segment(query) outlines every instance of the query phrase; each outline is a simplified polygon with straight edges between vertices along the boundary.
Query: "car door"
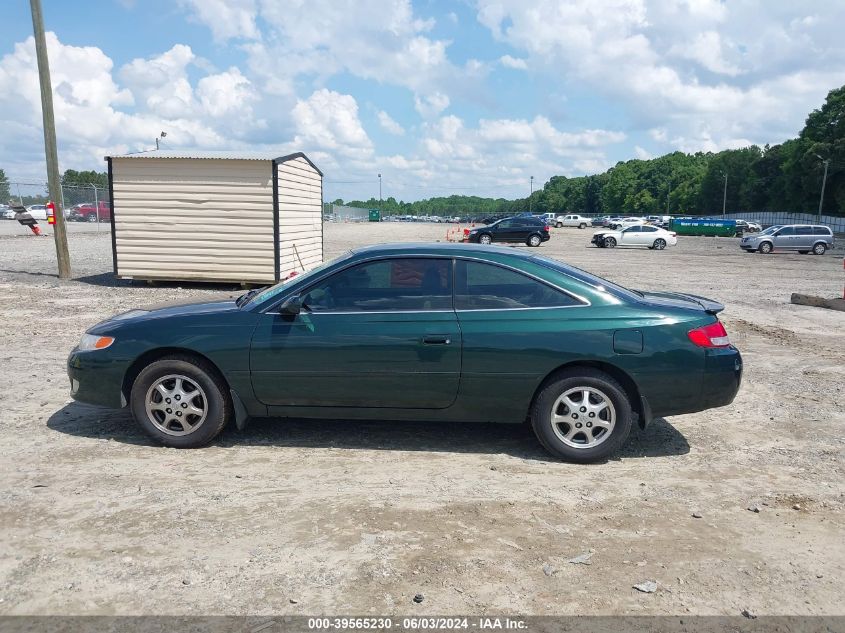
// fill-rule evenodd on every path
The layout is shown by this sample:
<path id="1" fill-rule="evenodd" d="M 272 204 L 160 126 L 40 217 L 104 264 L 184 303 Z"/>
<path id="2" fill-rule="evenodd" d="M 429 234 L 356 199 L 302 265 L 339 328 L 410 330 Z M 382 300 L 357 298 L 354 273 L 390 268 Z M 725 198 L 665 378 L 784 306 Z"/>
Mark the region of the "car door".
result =
<path id="1" fill-rule="evenodd" d="M 812 249 L 814 242 L 814 234 L 813 227 L 809 226 L 799 226 L 795 228 L 795 248 L 799 250 L 806 250 L 808 251 Z"/>
<path id="2" fill-rule="evenodd" d="M 786 226 L 779 230 L 773 237 L 773 242 L 774 248 L 782 250 L 796 249 L 796 239 L 794 226 Z"/>
<path id="3" fill-rule="evenodd" d="M 637 244 L 647 246 L 652 246 L 654 242 L 658 237 L 658 231 L 657 227 L 644 225 L 639 227 L 640 229 L 637 239 Z"/>
<path id="4" fill-rule="evenodd" d="M 461 364 L 461 334 L 452 305 L 452 261 L 447 258 L 417 258 L 385 258 L 352 265 L 304 289 L 301 294 L 302 311 L 294 317 L 270 312 L 263 315 L 253 335 L 250 360 L 252 381 L 256 397 L 265 404 L 279 406 L 302 406 L 439 409 L 449 407 L 457 396 Z"/>
<path id="5" fill-rule="evenodd" d="M 516 236 L 520 229 L 516 218 L 503 220 L 497 224 L 494 239 L 501 242 L 511 242 L 516 241 Z"/>
<path id="6" fill-rule="evenodd" d="M 639 245 L 641 236 L 640 232 L 641 228 L 638 224 L 634 226 L 631 226 L 622 230 L 620 237 L 620 245 Z"/>

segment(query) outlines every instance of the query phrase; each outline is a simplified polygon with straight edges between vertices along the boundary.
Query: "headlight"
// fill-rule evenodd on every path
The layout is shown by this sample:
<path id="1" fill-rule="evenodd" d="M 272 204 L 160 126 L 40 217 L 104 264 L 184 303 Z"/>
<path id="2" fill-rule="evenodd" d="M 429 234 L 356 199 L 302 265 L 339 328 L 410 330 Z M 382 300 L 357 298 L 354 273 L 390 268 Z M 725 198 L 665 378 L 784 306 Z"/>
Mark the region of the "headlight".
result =
<path id="1" fill-rule="evenodd" d="M 107 348 L 116 340 L 112 337 L 95 335 L 86 333 L 82 335 L 77 348 L 81 351 L 87 351 Z"/>

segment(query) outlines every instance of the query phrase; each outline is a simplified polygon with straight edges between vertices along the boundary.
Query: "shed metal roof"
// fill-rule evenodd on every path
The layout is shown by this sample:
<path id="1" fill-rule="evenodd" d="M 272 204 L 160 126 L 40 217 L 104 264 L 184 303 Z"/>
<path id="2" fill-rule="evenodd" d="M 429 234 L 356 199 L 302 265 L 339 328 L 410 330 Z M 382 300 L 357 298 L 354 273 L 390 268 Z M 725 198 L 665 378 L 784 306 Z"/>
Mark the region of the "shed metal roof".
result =
<path id="1" fill-rule="evenodd" d="M 247 160 L 283 162 L 295 158 L 300 157 L 304 159 L 323 177 L 322 171 L 303 153 L 299 152 L 281 156 L 276 153 L 238 150 L 224 151 L 204 151 L 188 150 L 184 151 L 162 150 L 151 150 L 119 155 L 106 156 L 106 160 L 113 159 L 204 159 L 231 160 Z"/>

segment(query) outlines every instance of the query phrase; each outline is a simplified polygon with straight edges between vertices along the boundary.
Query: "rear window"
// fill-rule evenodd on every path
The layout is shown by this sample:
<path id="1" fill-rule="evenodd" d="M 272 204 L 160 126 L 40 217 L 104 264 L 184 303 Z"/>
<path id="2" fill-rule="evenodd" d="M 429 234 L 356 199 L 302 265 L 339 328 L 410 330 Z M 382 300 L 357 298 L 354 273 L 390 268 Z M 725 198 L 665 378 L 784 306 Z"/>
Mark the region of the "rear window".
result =
<path id="1" fill-rule="evenodd" d="M 624 287 L 575 267 L 547 257 L 541 256 L 533 256 L 530 260 L 547 268 L 557 271 L 585 284 L 608 293 L 626 301 L 639 301 L 643 296 L 636 291 Z"/>

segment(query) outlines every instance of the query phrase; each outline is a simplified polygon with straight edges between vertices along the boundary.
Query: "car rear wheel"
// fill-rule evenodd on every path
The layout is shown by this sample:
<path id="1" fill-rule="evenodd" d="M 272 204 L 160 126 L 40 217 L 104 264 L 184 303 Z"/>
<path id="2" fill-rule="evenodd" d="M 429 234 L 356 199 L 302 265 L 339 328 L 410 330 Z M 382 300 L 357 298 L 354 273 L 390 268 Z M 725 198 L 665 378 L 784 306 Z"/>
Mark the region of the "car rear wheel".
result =
<path id="1" fill-rule="evenodd" d="M 615 238 L 611 237 L 606 237 L 604 240 L 604 246 L 608 248 L 614 248 L 617 244 L 617 242 Z"/>
<path id="2" fill-rule="evenodd" d="M 479 236 L 479 243 L 482 244 L 488 244 L 488 245 L 492 243 L 492 237 L 488 234 L 483 234 Z"/>
<path id="3" fill-rule="evenodd" d="M 827 248 L 827 246 L 823 243 L 817 243 L 813 248 L 813 253 L 816 255 L 822 255 L 826 252 Z"/>
<path id="4" fill-rule="evenodd" d="M 555 225 L 556 228 L 561 228 L 563 227 L 563 223 L 561 222 L 557 222 Z"/>
<path id="5" fill-rule="evenodd" d="M 559 374 L 540 391 L 532 405 L 530 418 L 533 431 L 546 450 L 557 457 L 579 463 L 587 463 L 604 459 L 622 447 L 629 436 L 633 417 L 631 405 L 623 388 L 611 377 L 603 372 L 588 368 L 577 368 Z"/>
<path id="6" fill-rule="evenodd" d="M 541 244 L 542 240 L 539 235 L 530 235 L 527 240 L 527 245 L 531 247 L 537 247 Z"/>
<path id="7" fill-rule="evenodd" d="M 97 222 L 97 216 L 94 214 L 92 214 L 88 216 L 87 221 L 90 222 Z"/>
<path id="8" fill-rule="evenodd" d="M 212 367 L 198 359 L 184 356 L 174 356 L 155 361 L 142 370 L 133 383 L 130 398 L 131 411 L 136 421 L 146 433 L 163 445 L 178 448 L 197 448 L 207 444 L 217 437 L 232 417 L 232 405 L 227 395 L 228 391 L 223 380 Z"/>
<path id="9" fill-rule="evenodd" d="M 667 244 L 665 240 L 661 238 L 659 238 L 655 240 L 653 244 L 653 248 L 657 250 L 664 250 Z"/>
<path id="10" fill-rule="evenodd" d="M 758 246 L 758 251 L 763 254 L 770 254 L 773 249 L 773 245 L 769 242 L 763 242 Z"/>
<path id="11" fill-rule="evenodd" d="M 586 228 L 586 224 L 584 223 L 580 223 L 578 227 L 580 229 L 584 229 Z"/>

